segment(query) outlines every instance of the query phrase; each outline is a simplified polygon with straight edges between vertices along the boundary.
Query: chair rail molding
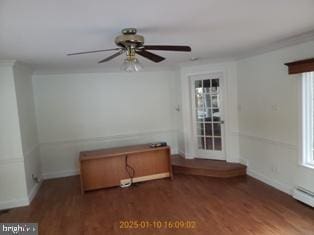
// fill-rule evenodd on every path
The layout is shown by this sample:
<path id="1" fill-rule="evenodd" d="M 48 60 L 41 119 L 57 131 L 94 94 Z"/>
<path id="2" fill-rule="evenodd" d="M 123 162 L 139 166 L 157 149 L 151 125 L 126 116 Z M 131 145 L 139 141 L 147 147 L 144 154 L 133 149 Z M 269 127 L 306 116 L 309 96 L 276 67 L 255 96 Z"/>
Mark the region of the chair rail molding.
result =
<path id="1" fill-rule="evenodd" d="M 260 141 L 263 142 L 267 144 L 270 144 L 286 148 L 293 150 L 297 150 L 297 144 L 295 144 L 289 143 L 274 139 L 251 134 L 250 133 L 240 132 L 234 132 L 235 135 L 236 133 L 239 137 L 248 138 L 256 141 Z"/>
<path id="2" fill-rule="evenodd" d="M 177 129 L 164 129 L 162 130 L 154 130 L 142 132 L 138 132 L 119 134 L 108 136 L 90 138 L 54 141 L 44 142 L 40 143 L 40 150 L 42 169 L 42 175 L 43 179 L 64 177 L 79 174 L 78 155 L 82 151 L 123 146 L 145 143 L 165 141 L 171 148 L 171 154 L 178 154 L 177 135 Z"/>

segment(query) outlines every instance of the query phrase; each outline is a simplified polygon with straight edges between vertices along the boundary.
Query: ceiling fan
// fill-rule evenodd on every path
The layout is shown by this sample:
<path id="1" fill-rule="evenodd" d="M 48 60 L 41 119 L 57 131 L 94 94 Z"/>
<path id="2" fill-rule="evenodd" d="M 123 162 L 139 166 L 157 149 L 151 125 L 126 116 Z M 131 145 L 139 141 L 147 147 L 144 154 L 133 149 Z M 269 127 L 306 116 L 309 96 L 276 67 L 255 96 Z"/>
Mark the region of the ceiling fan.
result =
<path id="1" fill-rule="evenodd" d="M 68 54 L 68 56 L 85 54 L 102 52 L 111 51 L 117 51 L 117 52 L 106 58 L 97 63 L 103 63 L 111 60 L 119 56 L 124 53 L 126 53 L 126 58 L 123 63 L 121 69 L 130 72 L 134 71 L 138 71 L 143 68 L 136 57 L 136 53 L 137 54 L 156 63 L 162 62 L 165 58 L 148 51 L 150 50 L 171 51 L 190 52 L 191 50 L 190 46 L 174 45 L 144 45 L 144 36 L 137 34 L 136 28 L 126 28 L 121 31 L 122 35 L 117 36 L 115 39 L 115 43 L 118 47 L 116 48 L 100 50 L 72 53 Z"/>

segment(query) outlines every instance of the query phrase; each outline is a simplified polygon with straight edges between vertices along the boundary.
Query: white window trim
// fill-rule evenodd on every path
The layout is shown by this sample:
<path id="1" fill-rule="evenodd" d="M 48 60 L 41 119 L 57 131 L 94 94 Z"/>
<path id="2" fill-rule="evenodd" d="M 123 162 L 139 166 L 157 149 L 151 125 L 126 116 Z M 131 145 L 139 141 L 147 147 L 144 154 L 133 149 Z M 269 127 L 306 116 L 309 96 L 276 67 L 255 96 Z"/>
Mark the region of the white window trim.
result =
<path id="1" fill-rule="evenodd" d="M 314 114 L 313 101 L 314 91 L 312 90 L 314 81 L 314 72 L 307 73 L 303 73 L 302 76 L 302 158 L 301 165 L 314 169 L 314 164 L 313 153 L 314 155 L 313 132 L 314 121 L 313 112 Z"/>

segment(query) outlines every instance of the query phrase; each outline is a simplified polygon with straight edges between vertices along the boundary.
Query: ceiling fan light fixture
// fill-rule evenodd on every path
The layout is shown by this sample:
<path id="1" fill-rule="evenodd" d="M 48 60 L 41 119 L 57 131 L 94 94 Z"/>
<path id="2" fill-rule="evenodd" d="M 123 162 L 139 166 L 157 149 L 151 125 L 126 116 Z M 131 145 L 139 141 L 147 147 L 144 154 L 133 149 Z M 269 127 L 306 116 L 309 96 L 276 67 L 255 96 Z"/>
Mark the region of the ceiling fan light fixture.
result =
<path id="1" fill-rule="evenodd" d="M 191 52 L 191 47 L 182 45 L 148 45 L 144 44 L 144 36 L 137 34 L 137 30 L 134 28 L 127 28 L 122 30 L 122 34 L 117 36 L 115 39 L 115 44 L 119 47 L 115 48 L 102 50 L 86 51 L 68 54 L 69 56 L 76 55 L 109 51 L 118 51 L 113 54 L 103 59 L 98 62 L 100 64 L 111 60 L 125 53 L 127 57 L 122 64 L 121 69 L 128 72 L 136 72 L 141 70 L 142 66 L 139 61 L 134 57 L 137 55 L 141 56 L 155 63 L 159 63 L 165 60 L 165 58 L 149 51 L 164 51 L 187 52 Z"/>
<path id="2" fill-rule="evenodd" d="M 143 67 L 137 58 L 133 57 L 131 58 L 126 58 L 121 66 L 121 70 L 128 72 L 137 72 L 143 69 Z"/>

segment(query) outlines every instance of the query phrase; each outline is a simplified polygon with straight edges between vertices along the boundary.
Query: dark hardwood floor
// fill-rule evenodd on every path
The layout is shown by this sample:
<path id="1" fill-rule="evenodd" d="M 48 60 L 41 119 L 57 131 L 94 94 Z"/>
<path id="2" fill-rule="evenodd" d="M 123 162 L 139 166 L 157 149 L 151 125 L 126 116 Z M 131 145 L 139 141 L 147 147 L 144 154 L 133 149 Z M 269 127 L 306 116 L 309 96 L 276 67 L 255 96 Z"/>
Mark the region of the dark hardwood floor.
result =
<path id="1" fill-rule="evenodd" d="M 13 209 L 6 213 L 0 213 L 0 222 L 39 222 L 40 234 L 126 234 L 211 234 L 215 235 L 224 234 L 304 234 L 309 235 L 314 233 L 314 210 L 296 201 L 287 195 L 248 176 L 244 176 L 225 179 L 199 176 L 177 175 L 173 181 L 168 179 L 152 181 L 139 184 L 133 187 L 124 189 L 114 188 L 90 192 L 81 196 L 79 177 L 70 177 L 45 181 L 36 197 L 30 206 Z M 146 221 L 155 222 L 159 221 L 163 224 L 160 229 L 152 228 L 120 229 L 120 221 Z M 195 221 L 195 228 L 169 228 L 169 224 L 176 221 Z M 165 226 L 165 222 L 169 223 Z"/>

